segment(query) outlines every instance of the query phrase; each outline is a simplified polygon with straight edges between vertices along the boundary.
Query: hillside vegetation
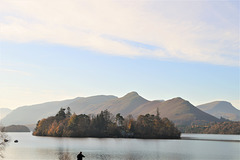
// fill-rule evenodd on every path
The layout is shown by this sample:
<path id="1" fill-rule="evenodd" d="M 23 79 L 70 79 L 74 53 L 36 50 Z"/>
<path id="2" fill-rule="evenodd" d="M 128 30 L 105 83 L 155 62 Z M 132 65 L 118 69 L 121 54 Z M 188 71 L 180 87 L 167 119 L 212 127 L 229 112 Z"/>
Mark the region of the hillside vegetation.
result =
<path id="1" fill-rule="evenodd" d="M 203 125 L 194 125 L 183 127 L 179 127 L 180 130 L 187 133 L 195 133 L 212 134 L 240 134 L 240 122 L 224 121 L 226 122 L 210 123 Z"/>
<path id="2" fill-rule="evenodd" d="M 124 137 L 133 138 L 180 138 L 180 131 L 175 127 L 173 123 L 166 118 L 161 119 L 157 111 L 157 115 L 153 115 L 147 114 L 138 116 L 137 121 L 131 116 L 124 118 L 119 114 L 115 116 L 107 110 L 102 111 L 98 114 L 96 116 L 92 115 L 79 114 L 79 115 L 74 114 L 72 115 L 69 107 L 66 112 L 62 107 L 59 112 L 54 116 L 43 119 L 38 122 L 33 135 L 40 136 L 46 136 L 69 137 L 111 137 L 126 138 Z"/>
<path id="3" fill-rule="evenodd" d="M 29 128 L 23 125 L 9 125 L 11 126 L 2 127 L 1 130 L 3 132 L 30 132 Z"/>

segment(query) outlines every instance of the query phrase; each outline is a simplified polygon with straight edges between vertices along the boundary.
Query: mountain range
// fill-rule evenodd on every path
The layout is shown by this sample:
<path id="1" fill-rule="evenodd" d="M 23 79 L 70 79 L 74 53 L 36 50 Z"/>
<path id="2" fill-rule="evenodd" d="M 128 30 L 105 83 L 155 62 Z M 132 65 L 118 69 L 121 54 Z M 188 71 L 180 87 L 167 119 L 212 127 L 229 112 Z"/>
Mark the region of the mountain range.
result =
<path id="1" fill-rule="evenodd" d="M 0 108 L 0 119 L 4 118 L 5 116 L 11 112 L 11 109 L 5 108 Z"/>
<path id="2" fill-rule="evenodd" d="M 120 98 L 110 95 L 103 95 L 88 97 L 80 97 L 72 99 L 67 100 L 50 102 L 28 106 L 19 107 L 11 112 L 6 117 L 2 119 L 1 123 L 5 125 L 19 124 L 21 125 L 36 124 L 38 120 L 52 116 L 56 115 L 60 108 L 70 107 L 72 112 L 78 114 L 97 114 L 106 109 L 115 115 L 119 113 L 125 117 L 130 114 L 137 118 L 138 115 L 145 114 L 156 114 L 158 109 L 160 113 L 160 117 L 166 117 L 173 121 L 177 125 L 188 125 L 194 122 L 200 122 L 198 121 L 207 122 L 218 122 L 221 120 L 215 117 L 210 114 L 203 111 L 196 107 L 186 100 L 179 97 L 175 98 L 165 101 L 156 100 L 154 101 L 150 101 L 142 97 L 136 92 L 131 92 Z"/>
<path id="3" fill-rule="evenodd" d="M 231 103 L 224 101 L 215 101 L 213 102 L 212 102 L 204 104 L 197 106 L 197 107 L 205 112 L 214 116 L 218 118 L 222 118 L 221 117 L 234 121 L 240 121 L 240 111 L 233 106 L 232 105 Z"/>

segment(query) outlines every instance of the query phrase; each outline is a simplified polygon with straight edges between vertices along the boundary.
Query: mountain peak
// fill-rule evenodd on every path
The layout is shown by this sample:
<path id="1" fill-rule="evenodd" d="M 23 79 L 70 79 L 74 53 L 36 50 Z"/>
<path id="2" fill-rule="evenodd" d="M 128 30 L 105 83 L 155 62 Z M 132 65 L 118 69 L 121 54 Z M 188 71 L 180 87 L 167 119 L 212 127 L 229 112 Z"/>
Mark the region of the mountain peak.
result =
<path id="1" fill-rule="evenodd" d="M 229 108 L 227 109 L 234 108 L 236 107 L 233 107 L 231 103 L 226 101 L 215 101 L 211 102 L 197 106 L 202 109 L 208 110 L 216 108 L 221 109 L 225 109 Z"/>
<path id="2" fill-rule="evenodd" d="M 137 116 L 141 114 L 143 115 L 148 113 L 151 114 L 156 114 L 157 109 L 158 107 L 162 117 L 167 117 L 171 120 L 177 124 L 185 125 L 190 124 L 196 120 L 213 121 L 218 121 L 218 119 L 200 110 L 195 107 L 189 102 L 179 97 L 174 98 L 163 102 L 157 101 L 149 101 L 140 96 L 137 92 L 133 91 L 120 98 L 113 96 L 106 96 L 102 95 L 89 97 L 71 99 L 67 100 L 59 101 L 54 101 L 30 106 L 26 107 L 20 107 L 12 111 L 6 117 L 1 120 L 2 123 L 6 125 L 17 124 L 32 124 L 45 117 L 51 116 L 56 114 L 60 107 L 65 107 L 70 106 L 71 110 L 78 114 L 97 114 L 106 109 L 107 109 L 113 114 L 121 113 L 121 115 L 126 116 L 130 114 Z"/>
<path id="3" fill-rule="evenodd" d="M 231 106 L 233 105 L 229 102 L 225 101 L 215 101 L 215 103 L 220 104 L 231 105 Z"/>
<path id="4" fill-rule="evenodd" d="M 184 99 L 180 97 L 176 97 L 176 98 L 171 99 L 178 102 L 186 102 L 186 100 L 184 100 Z"/>
<path id="5" fill-rule="evenodd" d="M 240 119 L 240 111 L 236 108 L 230 103 L 226 101 L 215 101 L 213 102 L 212 102 L 204 104 L 197 106 L 199 109 L 203 110 L 203 111 L 215 116 L 216 117 L 220 118 L 221 117 L 231 120 L 235 121 L 239 121 Z"/>
<path id="6" fill-rule="evenodd" d="M 135 97 L 140 95 L 136 92 L 134 91 L 133 91 L 129 93 L 124 96 L 125 97 Z"/>

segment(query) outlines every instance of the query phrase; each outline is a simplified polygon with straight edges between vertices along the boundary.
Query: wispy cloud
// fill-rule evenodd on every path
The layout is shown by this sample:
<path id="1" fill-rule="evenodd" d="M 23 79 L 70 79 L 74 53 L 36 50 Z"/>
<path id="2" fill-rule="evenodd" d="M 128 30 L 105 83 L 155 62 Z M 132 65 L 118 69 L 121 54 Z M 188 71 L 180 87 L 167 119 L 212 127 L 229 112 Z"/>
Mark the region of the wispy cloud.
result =
<path id="1" fill-rule="evenodd" d="M 188 2 L 174 1 L 170 2 L 152 1 L 67 1 L 48 1 L 44 0 L 40 1 L 13 1 L 1 0 L 0 13 L 0 24 L 1 28 L 0 33 L 0 41 L 7 41 L 28 42 L 37 41 L 43 41 L 49 43 L 54 43 L 72 46 L 83 47 L 90 50 L 94 50 L 106 54 L 119 55 L 128 57 L 145 56 L 203 62 L 214 64 L 237 66 L 239 65 L 239 18 L 238 14 L 239 6 L 229 2 Z"/>
<path id="2" fill-rule="evenodd" d="M 0 72 L 11 73 L 18 74 L 26 76 L 31 76 L 31 74 L 27 72 L 18 70 L 10 69 L 8 69 L 0 68 Z"/>

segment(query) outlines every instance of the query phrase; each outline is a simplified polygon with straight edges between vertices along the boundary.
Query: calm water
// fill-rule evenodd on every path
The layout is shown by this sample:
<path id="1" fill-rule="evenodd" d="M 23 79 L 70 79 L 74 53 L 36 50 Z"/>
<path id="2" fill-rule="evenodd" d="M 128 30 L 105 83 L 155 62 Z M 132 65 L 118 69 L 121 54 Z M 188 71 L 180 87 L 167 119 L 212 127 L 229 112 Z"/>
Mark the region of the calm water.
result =
<path id="1" fill-rule="evenodd" d="M 4 156 L 4 160 L 26 159 L 35 160 L 40 159 L 45 160 L 49 159 L 54 160 L 75 160 L 77 155 L 81 150 L 86 157 L 85 160 L 240 160 L 240 135 L 216 135 L 182 134 L 183 139 L 179 140 L 153 140 L 131 139 L 117 139 L 111 138 L 107 139 L 89 138 L 63 138 L 41 137 L 32 136 L 31 133 L 8 133 L 8 135 L 11 140 L 2 152 Z M 15 138 L 19 140 L 19 143 L 14 143 Z"/>

